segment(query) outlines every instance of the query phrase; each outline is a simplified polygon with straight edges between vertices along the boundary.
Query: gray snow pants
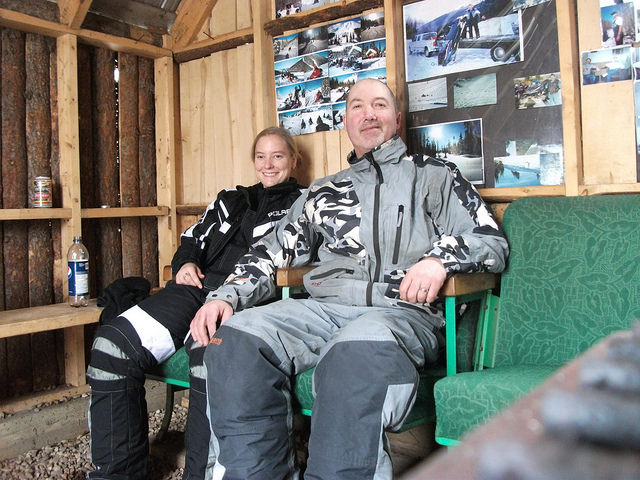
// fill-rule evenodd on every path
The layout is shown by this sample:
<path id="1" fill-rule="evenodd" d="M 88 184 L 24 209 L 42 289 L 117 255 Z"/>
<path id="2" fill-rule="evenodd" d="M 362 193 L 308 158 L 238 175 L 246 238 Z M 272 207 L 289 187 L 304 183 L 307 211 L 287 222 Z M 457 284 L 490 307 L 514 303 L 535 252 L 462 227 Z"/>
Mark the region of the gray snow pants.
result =
<path id="1" fill-rule="evenodd" d="M 204 356 L 207 378 L 208 411 L 218 457 L 213 478 L 253 480 L 279 480 L 300 478 L 295 462 L 293 431 L 292 380 L 294 375 L 315 366 L 313 385 L 315 398 L 309 444 L 309 456 L 305 476 L 307 480 L 339 480 L 392 479 L 392 469 L 385 432 L 400 429 L 415 399 L 418 380 L 417 367 L 435 360 L 438 350 L 435 330 L 442 320 L 420 311 L 406 308 L 357 307 L 317 302 L 313 299 L 299 300 L 289 299 L 239 312 L 218 329 Z"/>

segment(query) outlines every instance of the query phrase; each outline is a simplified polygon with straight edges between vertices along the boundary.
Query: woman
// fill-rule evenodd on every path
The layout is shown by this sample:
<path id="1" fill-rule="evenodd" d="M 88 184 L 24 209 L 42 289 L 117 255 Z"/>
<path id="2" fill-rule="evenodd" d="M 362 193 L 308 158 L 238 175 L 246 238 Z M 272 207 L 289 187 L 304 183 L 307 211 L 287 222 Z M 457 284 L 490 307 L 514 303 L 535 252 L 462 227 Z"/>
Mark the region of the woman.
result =
<path id="1" fill-rule="evenodd" d="M 238 186 L 234 189 L 223 190 L 207 208 L 200 221 L 185 231 L 181 237 L 181 243 L 172 260 L 175 281 L 170 281 L 164 289 L 124 312 L 115 319 L 99 328 L 94 339 L 87 376 L 92 392 L 89 413 L 92 460 L 97 469 L 88 476 L 97 479 L 128 478 L 145 479 L 147 475 L 148 443 L 148 421 L 144 389 L 145 373 L 171 356 L 185 341 L 191 320 L 203 304 L 209 292 L 216 289 L 231 272 L 236 262 L 248 249 L 250 245 L 269 232 L 286 213 L 303 188 L 290 176 L 299 159 L 299 153 L 289 133 L 284 129 L 273 127 L 261 131 L 254 140 L 252 151 L 254 167 L 259 183 L 249 187 Z M 190 399 L 185 436 L 186 462 L 183 479 L 204 479 L 208 459 L 209 425 L 206 416 L 206 395 L 202 359 L 204 348 L 189 337 L 185 343 L 190 360 Z"/>

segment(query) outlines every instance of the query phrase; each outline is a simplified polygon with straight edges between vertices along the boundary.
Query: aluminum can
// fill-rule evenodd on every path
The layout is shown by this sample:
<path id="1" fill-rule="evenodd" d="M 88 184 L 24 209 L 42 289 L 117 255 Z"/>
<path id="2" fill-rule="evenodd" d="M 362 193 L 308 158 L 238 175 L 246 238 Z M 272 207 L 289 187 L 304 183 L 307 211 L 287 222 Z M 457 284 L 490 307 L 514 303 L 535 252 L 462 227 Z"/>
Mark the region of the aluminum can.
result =
<path id="1" fill-rule="evenodd" d="M 38 176 L 33 179 L 32 186 L 32 206 L 35 208 L 52 208 L 52 181 L 50 177 L 46 176 Z"/>

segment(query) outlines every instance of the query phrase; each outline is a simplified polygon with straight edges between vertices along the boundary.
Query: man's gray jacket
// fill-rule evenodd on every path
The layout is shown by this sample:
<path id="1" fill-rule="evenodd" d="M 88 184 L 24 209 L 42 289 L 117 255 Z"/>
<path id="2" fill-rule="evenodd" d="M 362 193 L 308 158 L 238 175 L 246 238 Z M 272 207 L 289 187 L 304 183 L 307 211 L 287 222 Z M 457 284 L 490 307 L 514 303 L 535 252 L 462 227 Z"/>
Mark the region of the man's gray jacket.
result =
<path id="1" fill-rule="evenodd" d="M 230 303 L 235 310 L 247 308 L 275 294 L 275 268 L 317 263 L 318 267 L 305 276 L 305 287 L 314 300 L 346 305 L 421 308 L 433 315 L 441 316 L 441 305 L 413 305 L 398 299 L 398 287 L 407 269 L 425 257 L 436 257 L 442 261 L 448 275 L 458 272 L 503 271 L 508 251 L 507 241 L 477 191 L 461 174 L 453 163 L 422 155 L 407 155 L 405 143 L 397 136 L 358 159 L 352 151 L 348 159 L 350 167 L 340 172 L 315 181 L 295 203 L 276 229 L 257 243 L 240 261 L 223 286 L 210 293 L 208 300 L 221 299 Z"/>

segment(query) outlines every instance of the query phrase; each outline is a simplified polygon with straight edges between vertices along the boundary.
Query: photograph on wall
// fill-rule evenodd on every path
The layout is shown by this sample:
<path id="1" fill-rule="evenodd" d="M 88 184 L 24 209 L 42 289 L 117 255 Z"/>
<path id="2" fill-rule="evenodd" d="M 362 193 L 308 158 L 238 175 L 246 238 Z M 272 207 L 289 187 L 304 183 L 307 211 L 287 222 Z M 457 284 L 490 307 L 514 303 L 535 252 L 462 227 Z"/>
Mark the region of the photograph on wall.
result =
<path id="1" fill-rule="evenodd" d="M 497 94 L 496 73 L 480 75 L 468 78 L 457 78 L 453 83 L 453 88 L 454 108 L 466 108 L 487 105 L 492 105 L 497 103 Z"/>
<path id="2" fill-rule="evenodd" d="M 636 38 L 636 16 L 633 0 L 622 1 L 618 0 L 600 0 L 600 8 L 602 39 L 602 47 L 612 47 L 632 44 Z"/>
<path id="3" fill-rule="evenodd" d="M 347 20 L 331 24 L 327 26 L 328 40 L 328 46 L 331 47 L 347 45 L 360 42 L 360 28 L 361 18 L 355 18 L 353 19 Z"/>
<path id="4" fill-rule="evenodd" d="M 312 9 L 330 3 L 329 0 L 301 0 L 302 6 L 302 11 L 304 11 Z"/>
<path id="5" fill-rule="evenodd" d="M 326 25 L 302 31 L 298 35 L 298 54 L 303 55 L 327 49 L 328 47 L 328 34 Z"/>
<path id="6" fill-rule="evenodd" d="M 542 74 L 517 78 L 514 79 L 514 92 L 516 107 L 518 109 L 523 109 L 544 107 L 558 105 L 562 103 L 561 91 L 560 72 Z"/>
<path id="7" fill-rule="evenodd" d="M 361 22 L 360 37 L 362 41 L 385 38 L 384 13 L 381 11 L 365 15 L 361 17 Z"/>
<path id="8" fill-rule="evenodd" d="M 359 79 L 374 78 L 386 82 L 386 41 L 384 37 L 384 15 L 382 11 L 302 31 L 296 34 L 273 38 L 275 83 L 276 89 L 276 107 L 281 125 L 291 126 L 290 134 L 297 135 L 326 130 L 327 124 L 330 129 L 343 129 L 344 103 L 350 87 Z M 329 113 L 320 117 L 319 125 L 310 109 L 323 107 L 329 105 Z M 366 31 L 366 36 L 361 34 Z"/>
<path id="9" fill-rule="evenodd" d="M 282 113 L 278 115 L 280 126 L 288 131 L 293 135 L 299 135 L 324 131 L 328 131 L 332 129 L 332 108 L 329 104 L 316 107 L 306 108 L 293 111 Z"/>
<path id="10" fill-rule="evenodd" d="M 275 0 L 276 18 L 280 18 L 289 15 L 303 11 L 302 10 L 302 0 Z"/>
<path id="11" fill-rule="evenodd" d="M 564 183 L 564 169 L 562 153 L 562 145 L 540 145 L 533 139 L 526 140 L 508 141 L 506 145 L 507 156 L 494 158 L 495 169 L 494 167 L 495 188 L 535 186 L 548 185 L 560 185 Z"/>
<path id="12" fill-rule="evenodd" d="M 446 107 L 448 105 L 447 82 L 446 77 L 442 77 L 430 80 L 408 84 L 408 94 L 409 112 L 420 111 Z"/>
<path id="13" fill-rule="evenodd" d="M 513 10 L 515 11 L 524 9 L 543 3 L 549 2 L 551 0 L 513 0 Z"/>
<path id="14" fill-rule="evenodd" d="M 475 4 L 465 0 L 424 0 L 403 6 L 405 49 L 405 69 L 408 82 L 454 73 L 521 61 L 524 57 L 522 47 L 521 11 L 513 12 L 512 0 L 484 0 Z"/>
<path id="15" fill-rule="evenodd" d="M 274 61 L 278 61 L 293 58 L 298 56 L 298 36 L 299 35 L 295 34 L 285 36 L 272 39 L 273 41 Z"/>
<path id="16" fill-rule="evenodd" d="M 632 72 L 631 47 L 622 47 L 608 48 L 582 52 L 582 63 L 583 85 L 589 85 L 599 83 L 605 83 L 628 80 L 632 79 Z"/>
<path id="17" fill-rule="evenodd" d="M 408 135 L 410 151 L 427 155 L 454 163 L 469 182 L 476 184 L 484 184 L 484 174 L 482 124 L 482 119 L 469 120 L 429 125 L 408 129 Z"/>

